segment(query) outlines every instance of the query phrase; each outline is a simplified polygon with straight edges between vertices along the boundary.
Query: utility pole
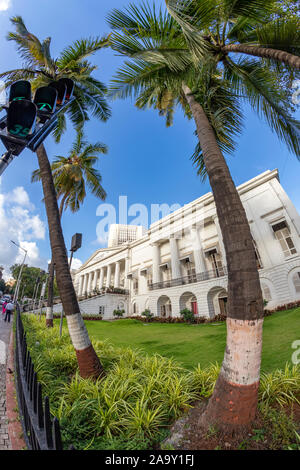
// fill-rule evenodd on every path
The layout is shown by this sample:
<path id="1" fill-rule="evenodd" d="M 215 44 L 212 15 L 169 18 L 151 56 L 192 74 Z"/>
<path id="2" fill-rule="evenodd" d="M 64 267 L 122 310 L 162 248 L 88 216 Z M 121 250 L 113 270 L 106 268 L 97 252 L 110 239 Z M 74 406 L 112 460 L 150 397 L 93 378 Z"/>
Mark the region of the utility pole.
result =
<path id="1" fill-rule="evenodd" d="M 13 302 L 16 302 L 18 299 L 19 290 L 20 286 L 21 278 L 22 273 L 26 258 L 28 251 L 23 248 L 12 240 L 11 239 L 11 243 L 12 243 L 20 249 L 24 251 L 25 253 L 24 259 L 20 269 L 18 278 L 14 295 L 13 300 Z"/>

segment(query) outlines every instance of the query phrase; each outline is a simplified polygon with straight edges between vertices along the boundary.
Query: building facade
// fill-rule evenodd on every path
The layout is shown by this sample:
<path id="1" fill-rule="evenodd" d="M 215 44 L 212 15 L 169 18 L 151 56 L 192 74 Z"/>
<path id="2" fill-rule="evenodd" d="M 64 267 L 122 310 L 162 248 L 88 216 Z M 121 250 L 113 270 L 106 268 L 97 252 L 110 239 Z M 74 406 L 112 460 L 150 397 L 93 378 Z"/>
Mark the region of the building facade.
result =
<path id="1" fill-rule="evenodd" d="M 179 316 L 181 311 L 186 307 L 197 315 L 211 318 L 221 313 L 226 314 L 227 292 L 227 282 L 226 257 L 212 192 L 207 194 L 152 224 L 148 230 L 130 226 L 113 226 L 110 235 L 109 247 L 97 250 L 90 258 L 75 274 L 74 282 L 82 313 L 102 314 L 106 319 L 113 318 L 113 311 L 119 309 L 125 310 L 127 316 L 139 315 L 147 309 L 157 316 Z M 282 304 L 295 301 L 300 299 L 300 217 L 293 204 L 280 184 L 278 170 L 266 172 L 237 187 L 248 218 L 256 253 L 263 295 L 270 309 Z"/>

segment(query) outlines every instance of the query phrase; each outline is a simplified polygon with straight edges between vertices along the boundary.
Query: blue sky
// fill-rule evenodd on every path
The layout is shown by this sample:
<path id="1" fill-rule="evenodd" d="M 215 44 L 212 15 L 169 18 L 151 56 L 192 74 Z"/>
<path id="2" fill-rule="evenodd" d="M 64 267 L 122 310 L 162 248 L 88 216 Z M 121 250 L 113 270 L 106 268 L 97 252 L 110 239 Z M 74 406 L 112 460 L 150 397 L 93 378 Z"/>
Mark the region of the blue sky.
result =
<path id="1" fill-rule="evenodd" d="M 196 141 L 193 134 L 195 126 L 184 118 L 179 110 L 176 114 L 173 127 L 166 129 L 164 120 L 153 111 L 138 111 L 131 100 L 112 102 L 112 118 L 104 124 L 94 120 L 88 123 L 86 130 L 90 142 L 101 141 L 109 146 L 109 154 L 100 158 L 98 167 L 103 177 L 103 185 L 108 194 L 107 202 L 118 208 L 118 198 L 122 195 L 128 196 L 128 204 L 141 203 L 150 208 L 150 204 L 161 203 L 184 205 L 211 190 L 207 181 L 204 185 L 198 178 L 190 160 Z M 21 14 L 29 30 L 41 38 L 52 37 L 52 53 L 54 57 L 67 45 L 79 38 L 106 34 L 110 31 L 104 19 L 111 8 L 120 8 L 130 3 L 125 0 L 111 0 L 107 3 L 96 0 L 0 0 L 0 71 L 20 67 L 22 63 L 17 54 L 14 44 L 6 40 L 6 33 L 11 30 L 9 17 Z M 37 168 L 36 155 L 26 150 L 10 167 L 2 178 L 0 189 L 0 263 L 9 266 L 15 261 L 17 253 L 9 241 L 11 237 L 30 246 L 30 264 L 45 266 L 50 255 L 45 209 L 42 203 L 42 191 L 40 183 L 30 184 L 31 172 Z M 279 168 L 281 183 L 296 206 L 300 210 L 299 162 L 257 116 L 251 110 L 246 109 L 245 128 L 234 155 L 227 158 L 234 181 L 238 185 L 268 169 Z M 67 247 L 74 232 L 83 232 L 83 248 L 75 255 L 84 262 L 100 245 L 96 240 L 96 226 L 100 219 L 95 215 L 100 202 L 92 196 L 88 196 L 82 209 L 76 215 L 64 213 L 63 226 Z M 107 84 L 124 59 L 115 56 L 114 51 L 104 50 L 91 58 L 98 67 L 95 76 Z M 46 146 L 50 158 L 67 153 L 72 144 L 74 133 L 70 128 L 58 146 L 49 137 Z M 164 3 L 157 0 L 157 4 Z M 15 214 L 19 214 L 18 221 Z"/>

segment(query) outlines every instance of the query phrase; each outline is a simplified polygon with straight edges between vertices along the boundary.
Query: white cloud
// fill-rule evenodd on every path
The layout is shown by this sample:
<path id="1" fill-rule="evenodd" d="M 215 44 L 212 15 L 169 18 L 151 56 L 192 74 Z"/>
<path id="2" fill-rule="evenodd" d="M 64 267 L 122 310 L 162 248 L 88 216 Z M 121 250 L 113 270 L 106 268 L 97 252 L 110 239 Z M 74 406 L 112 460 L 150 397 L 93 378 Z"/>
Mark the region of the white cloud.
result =
<path id="1" fill-rule="evenodd" d="M 11 276 L 9 268 L 15 263 L 21 263 L 24 258 L 24 251 L 11 243 L 12 240 L 23 248 L 28 251 L 26 260 L 26 264 L 41 267 L 45 265 L 45 261 L 41 258 L 38 246 L 36 241 L 45 239 L 45 235 L 46 231 L 44 222 L 40 218 L 35 212 L 35 207 L 31 202 L 28 194 L 23 187 L 17 187 L 5 195 L 0 193 L 0 265 L 4 267 L 4 278 L 7 279 Z"/>
<path id="2" fill-rule="evenodd" d="M 5 11 L 9 9 L 11 5 L 11 0 L 0 0 L 0 11 Z"/>
<path id="3" fill-rule="evenodd" d="M 71 269 L 74 270 L 78 270 L 82 265 L 83 264 L 81 260 L 77 258 L 73 258 L 72 261 Z M 69 260 L 70 262 L 70 259 Z"/>

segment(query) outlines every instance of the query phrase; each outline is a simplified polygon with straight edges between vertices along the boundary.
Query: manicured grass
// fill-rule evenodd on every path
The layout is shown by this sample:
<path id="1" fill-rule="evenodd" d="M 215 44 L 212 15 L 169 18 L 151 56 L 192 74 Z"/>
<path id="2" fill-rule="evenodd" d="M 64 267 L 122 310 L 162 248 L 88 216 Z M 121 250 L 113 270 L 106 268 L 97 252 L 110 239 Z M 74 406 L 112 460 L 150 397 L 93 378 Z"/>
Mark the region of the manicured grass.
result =
<path id="1" fill-rule="evenodd" d="M 172 357 L 186 368 L 191 369 L 199 363 L 204 367 L 215 362 L 222 362 L 224 354 L 226 335 L 226 323 L 193 325 L 181 324 L 144 324 L 138 321 L 125 319 L 112 322 L 98 321 L 85 321 L 91 337 L 97 340 L 107 340 L 115 346 L 130 346 L 137 349 L 141 349 L 150 354 L 157 353 L 163 356 Z M 278 368 L 283 368 L 287 361 L 291 364 L 291 357 L 294 351 L 291 346 L 295 340 L 300 340 L 300 308 L 276 313 L 266 318 L 264 324 L 262 370 L 266 373 Z"/>

